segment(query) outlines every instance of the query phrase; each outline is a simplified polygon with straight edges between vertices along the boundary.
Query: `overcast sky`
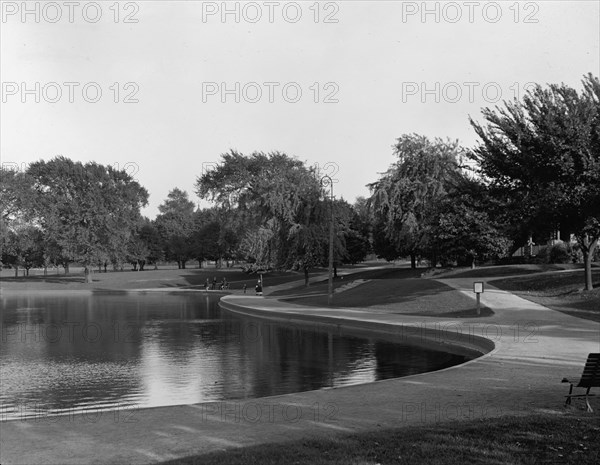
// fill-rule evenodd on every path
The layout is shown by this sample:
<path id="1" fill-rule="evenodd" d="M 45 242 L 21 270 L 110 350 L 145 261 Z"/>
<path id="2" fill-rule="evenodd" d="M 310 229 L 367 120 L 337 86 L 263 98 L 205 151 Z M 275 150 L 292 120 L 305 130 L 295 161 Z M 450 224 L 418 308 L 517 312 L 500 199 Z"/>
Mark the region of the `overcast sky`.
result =
<path id="1" fill-rule="evenodd" d="M 521 96 L 529 83 L 566 83 L 578 89 L 584 73 L 600 74 L 600 10 L 598 1 L 488 2 L 405 2 L 397 1 L 267 2 L 136 1 L 114 2 L 27 2 L 27 11 L 23 11 L 22 2 L 2 2 L 0 73 L 2 88 L 0 135 L 2 163 L 23 168 L 30 162 L 60 155 L 84 162 L 92 160 L 125 168 L 150 192 L 149 206 L 142 212 L 152 219 L 171 188 L 180 187 L 198 202 L 193 186 L 198 175 L 218 162 L 221 154 L 233 148 L 244 153 L 279 150 L 314 165 L 336 179 L 335 194 L 350 201 L 369 192 L 365 185 L 376 180 L 393 160 L 392 147 L 396 138 L 408 132 L 456 139 L 469 148 L 477 142 L 467 116 L 480 119 L 480 108 Z"/>

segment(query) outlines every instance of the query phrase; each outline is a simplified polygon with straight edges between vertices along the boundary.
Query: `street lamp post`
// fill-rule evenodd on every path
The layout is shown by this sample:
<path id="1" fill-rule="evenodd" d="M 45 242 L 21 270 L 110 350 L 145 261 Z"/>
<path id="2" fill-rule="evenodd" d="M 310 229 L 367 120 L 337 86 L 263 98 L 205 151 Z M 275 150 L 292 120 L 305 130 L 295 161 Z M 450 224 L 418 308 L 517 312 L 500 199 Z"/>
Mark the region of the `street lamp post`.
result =
<path id="1" fill-rule="evenodd" d="M 328 306 L 332 306 L 333 294 L 333 251 L 334 229 L 333 202 L 334 198 L 333 191 L 333 181 L 331 177 L 325 174 L 321 179 L 321 183 L 324 188 L 329 186 L 330 190 L 330 214 L 329 237 L 329 249 L 328 282 Z"/>

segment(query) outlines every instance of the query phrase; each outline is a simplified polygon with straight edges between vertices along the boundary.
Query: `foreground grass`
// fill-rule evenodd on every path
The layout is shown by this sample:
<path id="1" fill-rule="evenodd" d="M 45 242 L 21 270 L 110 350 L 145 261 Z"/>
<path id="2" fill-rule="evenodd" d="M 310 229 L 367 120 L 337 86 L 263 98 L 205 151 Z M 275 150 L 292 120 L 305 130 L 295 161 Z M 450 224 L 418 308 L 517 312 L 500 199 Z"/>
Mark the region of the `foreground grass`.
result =
<path id="1" fill-rule="evenodd" d="M 595 289 L 591 291 L 583 291 L 584 277 L 582 269 L 571 272 L 547 273 L 517 278 L 496 280 L 489 282 L 500 289 L 506 290 L 532 301 L 573 316 L 600 322 L 600 269 L 593 269 L 593 282 Z"/>
<path id="2" fill-rule="evenodd" d="M 331 464 L 357 465 L 392 464 L 456 465 L 471 464 L 600 464 L 600 415 L 578 412 L 566 414 L 550 414 L 525 417 L 509 417 L 464 422 L 444 423 L 433 426 L 387 430 L 322 439 L 300 440 L 277 444 L 269 444 L 195 456 L 162 463 L 171 465 L 228 464 L 234 465 L 269 464 L 290 464 L 308 465 Z"/>

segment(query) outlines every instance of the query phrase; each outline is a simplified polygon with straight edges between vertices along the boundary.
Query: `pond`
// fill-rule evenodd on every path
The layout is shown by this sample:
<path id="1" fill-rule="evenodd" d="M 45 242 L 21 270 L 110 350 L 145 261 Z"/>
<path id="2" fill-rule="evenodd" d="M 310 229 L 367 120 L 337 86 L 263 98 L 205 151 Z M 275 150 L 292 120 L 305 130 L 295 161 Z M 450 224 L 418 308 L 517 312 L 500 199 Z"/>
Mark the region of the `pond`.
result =
<path id="1" fill-rule="evenodd" d="M 223 400 L 253 398 L 369 382 L 441 369 L 465 362 L 466 356 L 425 349 L 374 338 L 327 332 L 317 326 L 296 327 L 237 316 L 217 307 L 219 295 L 200 293 L 106 293 L 5 295 L 1 297 L 0 419 L 5 420 L 134 406 L 138 408 L 196 403 Z"/>

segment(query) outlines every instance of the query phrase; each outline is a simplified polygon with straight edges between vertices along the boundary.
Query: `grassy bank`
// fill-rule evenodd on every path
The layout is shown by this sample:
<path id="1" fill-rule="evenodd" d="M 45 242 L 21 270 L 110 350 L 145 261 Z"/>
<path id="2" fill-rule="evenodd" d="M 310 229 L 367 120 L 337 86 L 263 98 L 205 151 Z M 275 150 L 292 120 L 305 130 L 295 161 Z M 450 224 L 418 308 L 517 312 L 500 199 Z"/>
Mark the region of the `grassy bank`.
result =
<path id="1" fill-rule="evenodd" d="M 15 278 L 13 270 L 2 270 L 1 285 L 2 289 L 27 291 L 40 290 L 80 290 L 84 289 L 113 290 L 143 289 L 152 288 L 191 288 L 203 286 L 207 278 L 211 284 L 215 277 L 219 284 L 225 277 L 230 284 L 230 291 L 241 291 L 246 284 L 249 293 L 254 293 L 254 287 L 259 277 L 257 274 L 246 274 L 238 268 L 207 268 L 203 269 L 193 268 L 186 269 L 149 269 L 142 271 L 108 271 L 107 273 L 93 272 L 93 283 L 85 283 L 83 272 L 75 270 L 67 275 L 50 273 L 46 276 L 36 274 L 28 277 L 19 276 Z M 264 286 L 274 286 L 303 279 L 303 273 L 287 272 L 271 272 L 263 274 Z M 321 274 L 323 270 L 315 270 L 310 276 Z"/>
<path id="2" fill-rule="evenodd" d="M 343 307 L 371 309 L 378 312 L 424 316 L 475 317 L 475 301 L 450 287 L 435 280 L 419 278 L 426 269 L 394 268 L 377 270 L 368 270 L 337 278 L 334 283 L 335 290 L 348 286 L 347 290 L 334 294 L 333 307 Z M 284 299 L 298 304 L 317 307 L 327 306 L 327 281 L 325 280 L 306 288 L 301 287 L 280 292 L 279 295 L 292 294 L 295 296 Z M 480 316 L 488 316 L 494 313 L 484 306 Z M 352 288 L 352 283 L 360 283 L 362 279 L 361 285 Z"/>
<path id="3" fill-rule="evenodd" d="M 480 267 L 473 269 L 458 268 L 456 269 L 441 269 L 436 273 L 436 277 L 445 278 L 478 278 L 501 277 L 506 277 L 535 274 L 544 272 L 548 272 L 568 270 L 579 270 L 583 269 L 583 265 L 579 264 L 522 264 L 518 265 L 511 265 L 489 266 Z"/>
<path id="4" fill-rule="evenodd" d="M 558 311 L 582 318 L 600 322 L 600 269 L 593 269 L 593 282 L 595 289 L 591 291 L 583 291 L 584 281 L 583 269 L 565 272 L 546 273 L 516 278 L 506 278 L 489 282 L 501 289 L 509 291 L 524 298 Z"/>
<path id="5" fill-rule="evenodd" d="M 471 464 L 600 464 L 600 415 L 580 412 L 563 414 L 549 414 L 524 417 L 510 417 L 462 422 L 445 423 L 429 426 L 388 430 L 313 440 L 294 441 L 278 444 L 270 444 L 190 457 L 162 463 L 172 465 L 227 464 L 231 465 L 296 464 L 302 465 L 335 464 L 349 465 L 402 464 L 456 465 Z"/>

